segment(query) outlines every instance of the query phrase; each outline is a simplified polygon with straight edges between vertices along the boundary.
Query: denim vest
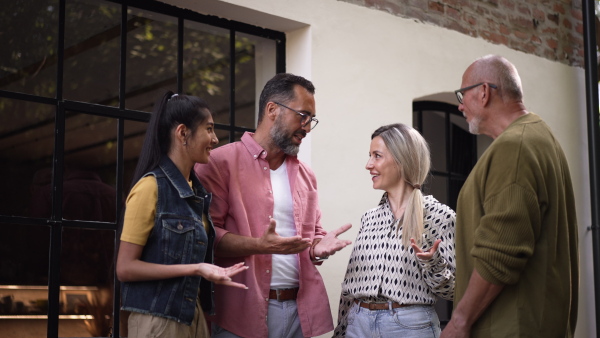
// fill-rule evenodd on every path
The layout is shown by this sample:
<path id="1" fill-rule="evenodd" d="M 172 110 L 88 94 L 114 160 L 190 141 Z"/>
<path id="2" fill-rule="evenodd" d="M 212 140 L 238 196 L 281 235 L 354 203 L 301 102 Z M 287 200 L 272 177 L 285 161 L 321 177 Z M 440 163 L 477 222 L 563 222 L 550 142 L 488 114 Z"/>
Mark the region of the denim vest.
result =
<path id="1" fill-rule="evenodd" d="M 158 167 L 146 174 L 155 176 L 158 186 L 158 197 L 154 227 L 150 234 L 142 252 L 141 261 L 170 265 L 178 264 L 213 263 L 213 246 L 215 233 L 211 219 L 208 213 L 211 195 L 204 189 L 192 170 L 190 176 L 192 181 L 193 191 L 175 164 L 165 155 L 161 160 Z M 187 276 L 162 280 L 127 282 L 122 283 L 122 310 L 130 311 L 168 318 L 190 326 L 193 321 L 197 299 L 200 297 L 202 308 L 211 314 L 214 308 L 213 297 L 213 284 L 199 276 Z M 205 230 L 202 220 L 202 213 L 206 213 L 209 224 L 209 236 Z"/>

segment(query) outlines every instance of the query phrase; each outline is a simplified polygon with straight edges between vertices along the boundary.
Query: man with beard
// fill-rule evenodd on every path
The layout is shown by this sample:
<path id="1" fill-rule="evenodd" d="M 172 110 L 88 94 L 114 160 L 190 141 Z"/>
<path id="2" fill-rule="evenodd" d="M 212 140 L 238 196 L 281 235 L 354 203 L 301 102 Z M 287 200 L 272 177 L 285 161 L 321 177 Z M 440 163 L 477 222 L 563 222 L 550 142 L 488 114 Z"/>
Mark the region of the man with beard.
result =
<path id="1" fill-rule="evenodd" d="M 455 91 L 462 112 L 468 122 L 470 133 L 488 135 L 494 139 L 470 173 L 460 192 L 457 203 L 456 236 L 456 282 L 452 318 L 442 333 L 442 338 L 465 337 L 572 337 L 576 327 L 579 271 L 578 260 L 578 230 L 573 190 L 566 157 L 548 125 L 537 115 L 526 110 L 520 77 L 515 66 L 503 57 L 488 55 L 473 62 L 463 74 L 461 88 Z"/>
<path id="2" fill-rule="evenodd" d="M 348 245 L 351 241 L 341 240 L 336 237 L 350 228 L 350 223 L 328 233 L 321 226 L 315 175 L 310 168 L 296 158 L 303 138 L 316 126 L 314 88 L 311 82 L 301 77 L 290 74 L 278 74 L 266 84 L 260 96 L 258 126 L 255 133 L 245 133 L 239 142 L 229 144 L 212 151 L 209 163 L 195 166 L 195 171 L 203 185 L 213 194 L 210 212 L 217 234 L 215 242 L 216 265 L 229 266 L 234 262 L 244 262 L 250 269 L 234 278 L 248 286 L 248 290 L 225 290 L 216 285 L 216 315 L 210 317 L 213 337 L 244 337 L 253 338 L 276 337 L 308 337 L 317 336 L 333 330 L 332 317 L 324 284 L 315 264 Z"/>

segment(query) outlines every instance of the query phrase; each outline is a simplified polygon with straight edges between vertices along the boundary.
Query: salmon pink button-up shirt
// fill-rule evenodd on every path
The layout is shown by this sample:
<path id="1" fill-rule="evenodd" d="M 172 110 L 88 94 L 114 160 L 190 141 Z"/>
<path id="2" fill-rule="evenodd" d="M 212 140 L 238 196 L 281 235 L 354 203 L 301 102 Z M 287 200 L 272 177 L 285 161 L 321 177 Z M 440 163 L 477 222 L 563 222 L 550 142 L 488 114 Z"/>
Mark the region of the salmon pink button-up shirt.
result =
<path id="1" fill-rule="evenodd" d="M 239 235 L 257 238 L 262 236 L 269 225 L 269 221 L 274 212 L 274 202 L 270 177 L 270 168 L 266 158 L 266 151 L 252 138 L 252 132 L 243 134 L 241 141 L 225 145 L 212 151 L 208 164 L 196 164 L 195 172 L 206 189 L 214 194 L 209 211 L 217 233 L 215 247 L 228 232 Z M 249 269 L 231 278 L 247 286 L 248 290 L 219 285 L 215 285 L 216 315 L 208 318 L 223 328 L 239 336 L 251 338 L 268 338 L 267 317 L 272 269 L 272 256 L 268 254 L 258 254 L 244 257 L 215 257 L 216 264 L 225 267 L 244 261 Z M 325 287 L 320 274 L 311 260 L 308 249 L 299 253 L 299 290 L 297 298 L 297 305 L 302 331 L 305 337 L 317 336 L 333 330 L 333 323 Z M 286 156 L 286 163 L 293 203 L 294 220 L 297 232 L 303 238 L 322 238 L 326 233 L 322 228 L 320 222 L 321 214 L 318 204 L 318 196 L 315 176 L 312 170 L 294 156 Z"/>

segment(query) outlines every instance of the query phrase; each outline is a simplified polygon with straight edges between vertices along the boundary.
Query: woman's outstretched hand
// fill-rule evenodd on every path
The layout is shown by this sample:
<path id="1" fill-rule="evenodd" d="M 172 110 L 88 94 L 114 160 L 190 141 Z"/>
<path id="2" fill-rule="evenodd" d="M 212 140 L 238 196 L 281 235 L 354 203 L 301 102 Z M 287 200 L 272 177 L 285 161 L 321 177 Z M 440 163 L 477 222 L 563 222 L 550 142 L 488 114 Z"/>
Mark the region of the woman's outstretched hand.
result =
<path id="1" fill-rule="evenodd" d="M 413 237 L 409 240 L 411 241 L 411 246 L 415 252 L 417 257 L 422 260 L 430 260 L 433 256 L 437 249 L 441 241 L 441 239 L 437 239 L 434 243 L 434 245 L 428 250 L 424 251 L 419 248 L 416 243 Z"/>
<path id="2" fill-rule="evenodd" d="M 215 283 L 244 289 L 248 289 L 246 285 L 232 281 L 231 277 L 239 273 L 239 272 L 247 270 L 249 266 L 245 266 L 243 262 L 225 268 L 214 265 L 206 263 L 198 263 L 198 271 L 199 275 L 205 279 Z"/>

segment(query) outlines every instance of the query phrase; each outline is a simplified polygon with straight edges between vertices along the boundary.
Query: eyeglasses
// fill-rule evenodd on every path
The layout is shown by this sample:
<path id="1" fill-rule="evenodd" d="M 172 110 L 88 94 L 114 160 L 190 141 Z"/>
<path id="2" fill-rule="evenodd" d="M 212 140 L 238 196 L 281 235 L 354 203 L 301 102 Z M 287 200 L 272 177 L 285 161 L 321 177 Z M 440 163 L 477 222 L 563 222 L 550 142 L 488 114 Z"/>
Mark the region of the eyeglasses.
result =
<path id="1" fill-rule="evenodd" d="M 300 112 L 285 105 L 275 101 L 272 102 L 287 109 L 288 109 L 296 113 L 301 116 L 301 125 L 303 128 L 308 125 L 310 125 L 310 130 L 314 129 L 317 125 L 319 121 L 316 118 L 312 117 L 308 114 Z"/>
<path id="2" fill-rule="evenodd" d="M 468 90 L 484 84 L 488 84 L 491 88 L 496 89 L 497 89 L 497 86 L 493 84 L 485 82 L 481 82 L 476 84 L 459 89 L 454 91 L 457 98 L 460 104 L 464 103 L 463 102 L 463 100 L 464 92 L 466 92 Z"/>

